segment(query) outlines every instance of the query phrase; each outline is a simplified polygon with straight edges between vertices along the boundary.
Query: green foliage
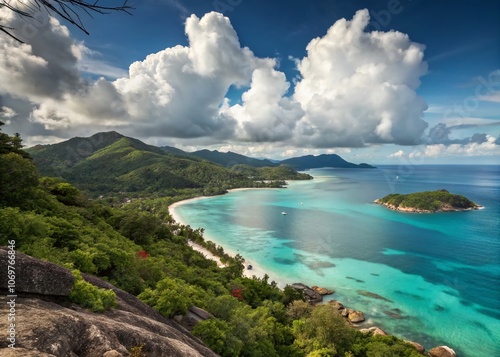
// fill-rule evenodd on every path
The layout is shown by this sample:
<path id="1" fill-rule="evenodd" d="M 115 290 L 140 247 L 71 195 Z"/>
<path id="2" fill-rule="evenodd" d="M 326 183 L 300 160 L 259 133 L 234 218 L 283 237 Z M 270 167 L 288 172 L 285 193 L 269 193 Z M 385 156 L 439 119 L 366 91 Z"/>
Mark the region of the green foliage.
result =
<path id="1" fill-rule="evenodd" d="M 1 132 L 2 128 L 1 127 L 6 124 L 0 120 L 0 155 L 6 155 L 4 154 L 14 153 L 20 155 L 24 158 L 29 158 L 29 155 L 22 149 L 23 145 L 22 144 L 22 140 L 19 133 L 15 133 L 14 136 L 10 136 L 7 134 Z"/>
<path id="2" fill-rule="evenodd" d="M 241 288 L 243 292 L 243 298 L 246 303 L 253 307 L 259 307 L 265 300 L 278 301 L 283 301 L 283 294 L 274 281 L 269 284 L 268 281 L 269 277 L 266 275 L 262 278 L 255 277 L 252 279 L 245 277 L 241 277 L 234 280 L 232 285 L 232 289 Z"/>
<path id="3" fill-rule="evenodd" d="M 84 202 L 84 197 L 82 193 L 75 187 L 59 178 L 45 177 L 40 178 L 40 185 L 46 190 L 56 197 L 58 201 L 66 205 L 77 206 L 82 206 Z"/>
<path id="4" fill-rule="evenodd" d="M 234 335 L 232 326 L 228 322 L 218 319 L 209 319 L 197 324 L 192 331 L 193 334 L 201 339 L 216 353 L 224 357 L 239 356 L 241 353 L 244 346 L 243 342 L 239 338 Z"/>
<path id="5" fill-rule="evenodd" d="M 19 154 L 14 152 L 10 152 L 5 154 L 0 154 L 0 206 L 22 206 L 29 197 L 33 196 L 35 187 L 38 187 L 38 173 L 31 160 L 25 158 Z"/>
<path id="6" fill-rule="evenodd" d="M 399 207 L 403 207 L 414 208 L 420 210 L 435 211 L 443 209 L 468 209 L 477 207 L 477 205 L 468 199 L 461 195 L 452 194 L 445 190 L 439 190 L 435 191 L 429 191 L 407 194 L 406 195 L 400 194 L 390 194 L 380 199 L 378 202 Z"/>
<path id="7" fill-rule="evenodd" d="M 300 300 L 296 300 L 287 306 L 287 315 L 293 320 L 298 320 L 304 318 L 309 318 L 313 309 L 313 308 L 310 303 Z"/>
<path id="8" fill-rule="evenodd" d="M 71 301 L 83 307 L 88 308 L 95 312 L 102 312 L 116 306 L 115 293 L 109 289 L 101 289 L 85 281 L 78 270 L 73 270 L 72 272 L 75 278 L 74 285 L 69 297 Z"/>
<path id="9" fill-rule="evenodd" d="M 296 338 L 295 343 L 308 353 L 324 349 L 334 350 L 341 355 L 349 351 L 350 346 L 355 342 L 356 335 L 360 333 L 349 327 L 344 319 L 337 313 L 333 309 L 330 305 L 321 305 L 314 308 L 310 316 L 293 321 L 293 332 Z"/>
<path id="10" fill-rule="evenodd" d="M 313 351 L 307 354 L 307 357 L 333 357 L 337 355 L 336 350 L 333 348 L 322 348 Z"/>
<path id="11" fill-rule="evenodd" d="M 130 351 L 130 357 L 142 357 L 146 355 L 142 352 L 144 345 L 140 345 L 140 346 L 131 347 L 129 353 Z"/>
<path id="12" fill-rule="evenodd" d="M 393 336 L 364 336 L 363 338 L 359 338 L 352 347 L 352 350 L 356 356 L 377 357 L 421 357 L 422 355 L 411 345 Z"/>
<path id="13" fill-rule="evenodd" d="M 137 297 L 158 311 L 165 316 L 172 317 L 176 315 L 185 315 L 188 309 L 195 304 L 199 305 L 203 305 L 204 294 L 203 290 L 187 283 L 179 279 L 165 278 L 157 283 L 156 290 L 147 289 Z"/>
<path id="14" fill-rule="evenodd" d="M 292 303 L 298 300 L 301 301 L 303 300 L 303 294 L 299 291 L 295 289 L 288 285 L 287 284 L 283 290 L 283 296 L 282 301 L 285 306 L 289 306 Z"/>
<path id="15" fill-rule="evenodd" d="M 256 308 L 252 308 L 243 302 L 239 301 L 235 298 L 227 295 L 211 299 L 206 308 L 218 318 L 204 321 L 195 327 L 193 333 L 199 337 L 211 348 L 222 356 L 302 356 L 301 352 L 292 344 L 293 339 L 286 315 L 284 306 L 279 302 L 264 301 L 262 305 Z"/>

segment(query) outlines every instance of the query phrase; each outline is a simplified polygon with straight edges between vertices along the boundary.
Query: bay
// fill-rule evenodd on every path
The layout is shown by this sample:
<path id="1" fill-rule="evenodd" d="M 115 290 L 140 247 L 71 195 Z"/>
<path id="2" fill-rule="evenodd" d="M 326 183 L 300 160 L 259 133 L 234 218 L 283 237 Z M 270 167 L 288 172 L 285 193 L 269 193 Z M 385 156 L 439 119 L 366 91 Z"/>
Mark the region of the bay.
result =
<path id="1" fill-rule="evenodd" d="M 462 357 L 488 357 L 500 355 L 500 220 L 500 170 L 498 166 L 423 165 L 419 166 L 383 166 L 376 169 L 319 169 L 308 171 L 315 180 L 290 182 L 288 188 L 239 191 L 206 199 L 189 201 L 176 208 L 176 213 L 185 223 L 205 229 L 205 236 L 231 252 L 237 252 L 264 270 L 281 285 L 298 282 L 335 289 L 333 297 L 350 307 L 364 311 L 367 326 L 376 325 L 397 336 L 416 341 L 428 348 L 439 345 L 449 345 Z M 473 211 L 421 214 L 394 212 L 372 202 L 390 193 L 406 193 L 444 188 L 453 193 L 462 194 L 485 208 Z"/>

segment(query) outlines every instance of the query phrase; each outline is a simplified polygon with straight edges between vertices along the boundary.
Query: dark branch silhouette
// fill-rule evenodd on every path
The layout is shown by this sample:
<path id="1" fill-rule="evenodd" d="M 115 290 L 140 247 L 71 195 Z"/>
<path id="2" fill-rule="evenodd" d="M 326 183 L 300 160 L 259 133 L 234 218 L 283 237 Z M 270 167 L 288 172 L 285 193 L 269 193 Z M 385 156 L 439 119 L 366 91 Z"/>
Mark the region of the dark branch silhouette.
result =
<path id="1" fill-rule="evenodd" d="M 134 7 L 128 4 L 128 0 L 123 0 L 122 4 L 118 6 L 102 6 L 100 0 L 89 1 L 83 0 L 4 0 L 0 0 L 0 8 L 4 7 L 12 11 L 17 14 L 22 18 L 26 20 L 34 20 L 37 13 L 44 11 L 48 13 L 56 14 L 88 35 L 89 33 L 81 19 L 79 12 L 84 12 L 91 17 L 93 13 L 104 14 L 108 14 L 112 12 L 122 12 L 130 14 Z M 14 35 L 15 28 L 10 27 L 0 23 L 0 31 L 20 42 L 24 42 Z"/>

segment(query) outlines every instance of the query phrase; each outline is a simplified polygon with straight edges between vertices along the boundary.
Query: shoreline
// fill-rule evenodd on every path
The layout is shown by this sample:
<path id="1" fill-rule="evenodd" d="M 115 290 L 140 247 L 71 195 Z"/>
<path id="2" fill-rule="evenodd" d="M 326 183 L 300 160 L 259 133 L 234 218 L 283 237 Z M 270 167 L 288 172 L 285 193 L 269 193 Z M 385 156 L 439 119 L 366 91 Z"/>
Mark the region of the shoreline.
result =
<path id="1" fill-rule="evenodd" d="M 258 263 L 245 259 L 244 264 L 243 277 L 251 278 L 254 276 L 258 278 L 263 279 L 265 275 L 269 276 L 269 281 L 275 281 L 280 286 L 281 286 L 280 282 L 275 279 L 272 279 Z M 201 196 L 179 201 L 169 205 L 168 209 L 171 217 L 176 223 L 187 226 L 187 222 L 183 221 L 176 210 L 179 207 L 190 202 L 215 197 L 213 196 Z M 212 253 L 202 246 L 192 241 L 188 241 L 188 245 L 205 256 L 205 258 L 215 261 L 220 268 L 226 267 L 221 261 L 219 257 Z M 233 257 L 240 253 L 237 250 L 236 252 L 223 246 L 215 239 L 211 236 L 204 233 L 204 238 L 207 242 L 209 240 L 223 247 L 225 253 L 226 253 Z M 237 188 L 228 190 L 228 193 L 241 191 L 263 189 L 270 189 L 268 188 Z M 247 265 L 252 265 L 252 269 L 247 269 Z"/>
<path id="2" fill-rule="evenodd" d="M 379 324 L 371 318 L 366 317 L 366 319 L 358 323 L 350 323 L 351 327 L 355 329 L 367 331 L 375 329 L 380 330 L 385 334 L 390 336 L 394 336 L 413 345 L 417 345 L 428 352 L 431 348 L 444 347 L 453 350 L 449 347 L 438 344 L 425 347 L 414 340 L 409 340 L 400 333 L 395 333 L 389 329 L 386 330 L 383 324 Z M 277 280 L 270 276 L 266 272 L 258 263 L 248 261 L 246 258 L 244 262 L 243 276 L 249 278 L 256 277 L 262 279 L 266 274 L 269 277 L 268 281 L 275 281 L 278 287 L 282 289 L 287 285 L 291 285 L 291 282 L 287 283 L 282 280 Z M 182 220 L 178 213 L 175 209 L 183 205 L 196 200 L 214 197 L 215 196 L 202 196 L 176 202 L 169 206 L 169 212 L 171 216 L 177 223 L 186 225 L 186 222 Z M 224 267 L 219 258 L 198 244 L 188 240 L 188 244 L 194 249 L 202 253 L 208 259 L 215 260 L 220 268 Z M 227 249 L 205 232 L 204 237 L 206 241 L 210 240 L 216 244 L 222 246 L 225 252 L 233 257 L 240 253 L 231 249 Z M 344 308 L 356 312 L 369 313 L 369 304 L 361 306 L 360 310 L 349 309 L 345 305 Z M 266 189 L 264 188 L 240 188 L 228 190 L 228 193 L 239 191 L 259 189 Z M 337 301 L 335 297 L 332 297 L 322 303 L 328 303 L 330 300 Z M 245 269 L 249 263 L 253 266 L 252 270 Z M 302 285 L 302 280 L 297 282 Z M 485 208 L 481 206 L 477 209 Z"/>
<path id="3" fill-rule="evenodd" d="M 466 208 L 456 208 L 452 207 L 448 208 L 446 207 L 435 210 L 428 210 L 411 207 L 403 206 L 397 206 L 380 201 L 380 198 L 372 202 L 374 203 L 383 206 L 393 211 L 409 213 L 429 213 L 452 212 L 459 212 L 479 210 L 484 208 L 484 206 L 478 205 L 474 207 Z"/>

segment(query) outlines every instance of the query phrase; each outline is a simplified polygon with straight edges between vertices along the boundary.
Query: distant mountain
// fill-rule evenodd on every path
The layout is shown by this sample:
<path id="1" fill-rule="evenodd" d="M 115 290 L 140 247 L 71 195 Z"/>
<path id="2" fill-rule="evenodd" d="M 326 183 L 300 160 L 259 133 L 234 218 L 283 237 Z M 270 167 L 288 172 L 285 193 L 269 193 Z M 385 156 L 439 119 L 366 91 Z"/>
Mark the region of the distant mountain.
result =
<path id="1" fill-rule="evenodd" d="M 168 146 L 164 146 L 159 148 L 165 152 L 175 155 L 182 156 L 189 156 L 190 154 L 180 149 L 174 147 Z"/>
<path id="2" fill-rule="evenodd" d="M 121 192 L 155 193 L 172 194 L 171 190 L 186 189 L 197 189 L 199 194 L 209 195 L 222 193 L 231 188 L 246 187 L 279 186 L 279 183 L 268 183 L 266 180 L 309 179 L 309 175 L 299 175 L 293 170 L 276 167 L 256 168 L 249 174 L 240 170 L 232 170 L 221 165 L 174 148 L 167 147 L 161 148 L 146 144 L 139 140 L 121 135 L 115 132 L 99 133 L 87 138 L 74 138 L 54 145 L 40 145 L 26 150 L 32 157 L 41 175 L 61 177 L 83 190 L 96 193 Z M 211 159 L 231 158 L 259 164 L 261 160 L 246 158 L 245 156 L 232 153 L 215 153 L 206 151 L 213 154 Z M 227 161 L 226 166 L 232 166 Z"/>
<path id="3" fill-rule="evenodd" d="M 57 176 L 91 156 L 98 151 L 109 146 L 126 137 L 114 131 L 109 132 L 102 132 L 95 134 L 90 137 L 76 137 L 60 143 L 49 145 L 38 145 L 26 150 L 33 158 L 41 174 L 49 176 Z M 159 153 L 163 152 L 160 148 L 146 144 L 134 138 L 127 138 L 136 149 Z"/>
<path id="4" fill-rule="evenodd" d="M 374 168 L 373 166 L 363 163 L 358 165 L 347 161 L 343 159 L 337 154 L 324 154 L 316 156 L 310 155 L 299 157 L 292 158 L 281 161 L 280 164 L 285 164 L 290 165 L 297 170 L 305 170 L 310 169 L 327 167 L 348 168 Z"/>
<path id="5" fill-rule="evenodd" d="M 216 150 L 212 151 L 206 149 L 190 153 L 190 155 L 194 156 L 213 162 L 217 163 L 225 167 L 230 167 L 238 164 L 242 164 L 254 167 L 269 167 L 278 166 L 278 164 L 266 159 L 258 159 L 252 158 L 239 154 L 232 152 L 223 153 Z"/>

